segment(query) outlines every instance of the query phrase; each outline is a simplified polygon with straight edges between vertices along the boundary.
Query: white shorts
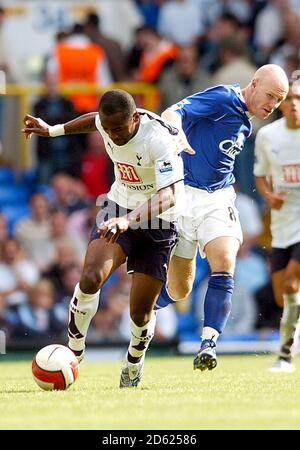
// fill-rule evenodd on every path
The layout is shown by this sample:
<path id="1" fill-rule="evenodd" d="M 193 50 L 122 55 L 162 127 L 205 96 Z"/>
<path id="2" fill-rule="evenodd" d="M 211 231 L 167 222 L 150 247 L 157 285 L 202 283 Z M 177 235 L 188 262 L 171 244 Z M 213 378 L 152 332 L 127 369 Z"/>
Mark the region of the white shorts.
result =
<path id="1" fill-rule="evenodd" d="M 186 205 L 183 214 L 178 218 L 179 236 L 179 240 L 174 251 L 174 255 L 189 259 L 193 259 L 197 252 L 198 246 L 202 258 L 205 257 L 204 249 L 207 243 L 216 238 L 227 236 L 237 238 L 242 244 L 243 238 L 238 212 L 234 204 L 236 196 L 235 192 L 232 186 L 220 189 L 212 193 L 185 185 L 186 201 Z"/>

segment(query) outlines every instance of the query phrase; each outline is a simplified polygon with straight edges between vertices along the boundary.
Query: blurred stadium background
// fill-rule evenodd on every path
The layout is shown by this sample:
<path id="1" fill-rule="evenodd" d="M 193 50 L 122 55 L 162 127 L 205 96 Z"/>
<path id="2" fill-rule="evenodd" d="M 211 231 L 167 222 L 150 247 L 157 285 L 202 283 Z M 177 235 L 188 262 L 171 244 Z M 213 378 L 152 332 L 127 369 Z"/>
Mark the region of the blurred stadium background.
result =
<path id="1" fill-rule="evenodd" d="M 32 349 L 54 342 L 66 343 L 67 308 L 75 285 L 78 281 L 89 234 L 95 215 L 96 196 L 108 191 L 112 178 L 112 169 L 99 134 L 51 139 L 35 138 L 28 142 L 20 132 L 24 115 L 31 112 L 52 124 L 65 122 L 82 113 L 95 110 L 101 93 L 110 87 L 124 88 L 134 95 L 138 105 L 159 112 L 189 94 L 215 84 L 229 84 L 237 82 L 245 86 L 259 65 L 269 62 L 280 64 L 290 77 L 300 69 L 300 0 L 117 0 L 79 1 L 28 1 L 2 0 L 0 10 L 0 328 L 5 333 L 7 350 Z M 255 190 L 252 172 L 254 138 L 262 123 L 255 120 L 254 132 L 236 163 L 235 171 L 238 194 L 237 202 L 245 239 L 237 260 L 236 283 L 231 316 L 219 346 L 219 352 L 262 352 L 277 350 L 279 320 L 281 311 L 274 302 L 267 261 L 270 246 L 269 211 Z M 201 332 L 203 295 L 208 271 L 206 261 L 198 257 L 194 289 L 189 301 L 175 308 L 169 307 L 159 313 L 156 335 L 152 346 L 187 353 L 197 351 Z M 118 346 L 127 342 L 129 334 L 128 298 L 130 286 L 130 279 L 123 268 L 112 276 L 101 292 L 101 306 L 92 323 L 87 340 L 91 347 Z"/>

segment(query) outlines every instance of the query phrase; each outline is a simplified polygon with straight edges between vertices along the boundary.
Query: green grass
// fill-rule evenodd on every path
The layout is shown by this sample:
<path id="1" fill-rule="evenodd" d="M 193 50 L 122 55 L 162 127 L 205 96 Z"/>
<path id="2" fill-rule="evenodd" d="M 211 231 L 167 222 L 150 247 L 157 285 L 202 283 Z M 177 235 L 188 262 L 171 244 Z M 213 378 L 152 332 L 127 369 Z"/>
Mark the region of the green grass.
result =
<path id="1" fill-rule="evenodd" d="M 175 430 L 202 429 L 300 429 L 300 374 L 271 374 L 266 370 L 274 360 L 274 356 L 261 356 L 220 356 L 217 370 L 210 372 L 192 371 L 192 357 L 151 357 L 146 358 L 145 371 L 142 386 L 137 389 L 118 389 L 118 382 L 120 363 L 114 362 L 82 363 L 78 381 L 68 390 L 48 392 L 40 390 L 31 377 L 30 362 L 0 362 L 0 429 L 111 429 L 136 430 L 165 429 Z"/>

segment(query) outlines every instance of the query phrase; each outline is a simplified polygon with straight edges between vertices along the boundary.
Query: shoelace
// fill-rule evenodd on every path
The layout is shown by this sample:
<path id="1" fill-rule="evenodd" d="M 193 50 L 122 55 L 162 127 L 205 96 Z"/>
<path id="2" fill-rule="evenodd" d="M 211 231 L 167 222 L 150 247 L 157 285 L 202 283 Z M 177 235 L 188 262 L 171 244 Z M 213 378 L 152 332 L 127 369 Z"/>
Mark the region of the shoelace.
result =
<path id="1" fill-rule="evenodd" d="M 211 340 L 207 339 L 203 341 L 201 345 L 201 350 L 208 348 L 215 348 L 216 346 L 215 342 Z"/>

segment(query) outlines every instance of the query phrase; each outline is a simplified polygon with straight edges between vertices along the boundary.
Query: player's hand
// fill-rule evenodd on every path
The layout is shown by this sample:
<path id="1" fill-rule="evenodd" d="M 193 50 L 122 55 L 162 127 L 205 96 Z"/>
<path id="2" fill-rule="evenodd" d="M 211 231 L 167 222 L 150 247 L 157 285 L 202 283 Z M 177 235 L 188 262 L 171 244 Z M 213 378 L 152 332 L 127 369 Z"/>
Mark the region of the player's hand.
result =
<path id="1" fill-rule="evenodd" d="M 21 129 L 21 132 L 25 134 L 26 139 L 31 139 L 32 135 L 35 134 L 39 136 L 45 137 L 49 137 L 49 125 L 41 119 L 40 118 L 36 118 L 28 114 L 27 114 L 24 119 L 24 125 L 25 125 L 23 129 Z"/>
<path id="2" fill-rule="evenodd" d="M 114 243 L 120 234 L 126 231 L 129 227 L 129 221 L 126 216 L 121 217 L 109 219 L 109 220 L 102 223 L 99 227 L 97 231 L 99 238 L 105 239 L 108 243 Z"/>
<path id="3" fill-rule="evenodd" d="M 176 147 L 176 154 L 180 154 L 183 151 L 189 154 L 193 155 L 196 153 L 194 149 L 192 148 L 188 142 L 184 133 L 180 133 L 177 137 Z"/>
<path id="4" fill-rule="evenodd" d="M 287 194 L 287 192 L 285 191 L 278 191 L 268 194 L 267 201 L 269 205 L 272 209 L 280 210 L 286 200 Z"/>

